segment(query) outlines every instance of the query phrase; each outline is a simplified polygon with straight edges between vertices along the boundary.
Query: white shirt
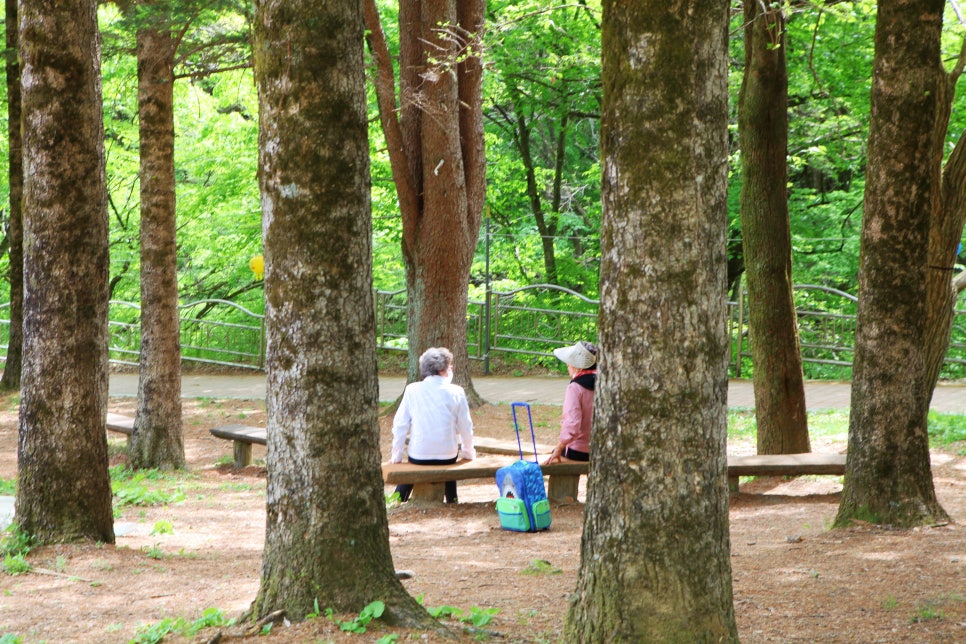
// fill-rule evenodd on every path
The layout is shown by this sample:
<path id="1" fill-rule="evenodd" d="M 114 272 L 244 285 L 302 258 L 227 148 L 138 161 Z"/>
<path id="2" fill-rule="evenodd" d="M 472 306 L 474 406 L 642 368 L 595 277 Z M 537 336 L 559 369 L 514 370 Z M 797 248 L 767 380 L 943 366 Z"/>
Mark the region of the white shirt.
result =
<path id="1" fill-rule="evenodd" d="M 466 397 L 462 387 L 449 383 L 449 379 L 439 375 L 427 376 L 423 381 L 407 385 L 400 405 L 394 417 L 391 463 L 402 463 L 407 435 L 411 433 L 408 449 L 409 456 L 417 459 L 444 460 L 460 456 L 468 460 L 476 458 L 473 443 L 473 426 Z"/>

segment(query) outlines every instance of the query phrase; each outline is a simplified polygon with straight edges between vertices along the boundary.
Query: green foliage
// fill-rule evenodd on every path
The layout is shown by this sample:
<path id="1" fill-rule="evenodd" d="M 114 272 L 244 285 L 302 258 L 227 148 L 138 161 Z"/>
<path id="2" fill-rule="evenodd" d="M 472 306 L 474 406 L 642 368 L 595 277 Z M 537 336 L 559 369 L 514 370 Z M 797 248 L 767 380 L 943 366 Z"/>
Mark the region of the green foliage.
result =
<path id="1" fill-rule="evenodd" d="M 225 618 L 221 610 L 213 608 L 206 608 L 200 617 L 190 622 L 182 617 L 172 617 L 163 619 L 155 624 L 142 626 L 136 632 L 135 636 L 129 644 L 156 644 L 162 641 L 167 635 L 176 635 L 191 638 L 198 634 L 202 629 L 212 627 L 220 627 L 231 625 L 234 621 Z"/>
<path id="2" fill-rule="evenodd" d="M 155 523 L 150 533 L 151 536 L 169 534 L 174 534 L 173 525 L 168 521 L 164 520 L 160 520 Z"/>
<path id="3" fill-rule="evenodd" d="M 551 562 L 541 559 L 533 559 L 521 572 L 521 574 L 530 575 L 561 574 L 562 570 L 555 566 Z"/>
<path id="4" fill-rule="evenodd" d="M 451 617 L 457 619 L 462 622 L 471 624 L 478 628 L 485 626 L 490 623 L 495 615 L 500 612 L 500 608 L 487 608 L 471 607 L 467 615 L 459 608 L 447 605 L 436 607 L 428 607 L 427 612 L 436 619 Z"/>
<path id="5" fill-rule="evenodd" d="M 22 554 L 15 555 L 9 554 L 4 557 L 2 565 L 2 571 L 6 574 L 13 576 L 26 573 L 30 571 L 32 567 L 30 563 L 26 561 L 25 556 Z"/>
<path id="6" fill-rule="evenodd" d="M 947 447 L 956 443 L 966 443 L 966 415 L 948 414 L 930 411 L 928 415 L 928 433 L 931 447 Z M 966 445 L 964 445 L 961 453 L 966 453 Z"/>
<path id="7" fill-rule="evenodd" d="M 325 616 L 338 625 L 342 631 L 356 633 L 366 633 L 368 624 L 374 619 L 379 619 L 385 611 L 385 604 L 381 601 L 377 600 L 370 603 L 362 609 L 358 617 L 344 621 L 339 621 L 334 618 L 334 613 L 330 608 L 325 610 Z M 316 601 L 316 610 L 318 609 L 318 605 Z"/>
<path id="8" fill-rule="evenodd" d="M 15 496 L 16 492 L 17 482 L 16 478 L 8 479 L 4 479 L 0 478 L 0 495 L 5 496 Z"/>
<path id="9" fill-rule="evenodd" d="M 0 636 L 0 644 L 23 644 L 24 640 L 15 634 L 11 633 L 5 633 Z"/>
<path id="10" fill-rule="evenodd" d="M 176 473 L 166 473 L 155 469 L 139 470 L 134 470 L 122 465 L 110 467 L 114 500 L 115 512 L 125 506 L 133 505 L 138 506 L 154 506 L 183 501 L 186 497 L 181 489 L 168 490 L 158 488 L 172 480 L 180 481 L 183 475 Z"/>
<path id="11" fill-rule="evenodd" d="M 26 555 L 30 550 L 33 540 L 31 536 L 23 531 L 15 524 L 8 527 L 0 533 L 0 554 L 7 555 Z"/>

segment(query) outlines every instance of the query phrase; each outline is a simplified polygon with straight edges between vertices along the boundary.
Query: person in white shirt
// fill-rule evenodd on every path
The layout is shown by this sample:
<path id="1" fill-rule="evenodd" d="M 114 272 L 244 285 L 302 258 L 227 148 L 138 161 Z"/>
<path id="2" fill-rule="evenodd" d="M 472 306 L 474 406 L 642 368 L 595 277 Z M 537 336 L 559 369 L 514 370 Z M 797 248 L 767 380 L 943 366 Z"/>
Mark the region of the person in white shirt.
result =
<path id="1" fill-rule="evenodd" d="M 453 368 L 453 354 L 446 348 L 435 347 L 427 349 L 420 357 L 419 366 L 423 380 L 408 384 L 394 418 L 391 463 L 402 463 L 408 435 L 408 462 L 420 465 L 439 465 L 455 463 L 461 457 L 466 460 L 474 460 L 473 426 L 465 393 L 462 387 L 452 384 Z M 445 486 L 445 503 L 458 503 L 456 481 L 446 481 Z M 414 486 L 405 484 L 395 488 L 403 502 L 408 500 Z"/>

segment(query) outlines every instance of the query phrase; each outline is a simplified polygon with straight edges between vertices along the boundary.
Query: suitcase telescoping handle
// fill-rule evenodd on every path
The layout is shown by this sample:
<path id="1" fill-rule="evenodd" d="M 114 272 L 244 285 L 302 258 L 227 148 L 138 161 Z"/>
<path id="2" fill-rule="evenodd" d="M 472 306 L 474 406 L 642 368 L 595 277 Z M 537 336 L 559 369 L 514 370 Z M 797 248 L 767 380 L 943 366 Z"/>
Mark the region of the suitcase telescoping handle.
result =
<path id="1" fill-rule="evenodd" d="M 511 408 L 516 435 L 518 442 L 518 447 L 521 460 L 523 460 L 522 441 L 521 443 L 520 432 L 517 416 L 517 407 L 526 409 L 531 436 L 533 444 L 534 462 L 537 463 L 539 462 L 532 420 L 531 409 L 529 403 L 521 402 L 512 402 Z"/>

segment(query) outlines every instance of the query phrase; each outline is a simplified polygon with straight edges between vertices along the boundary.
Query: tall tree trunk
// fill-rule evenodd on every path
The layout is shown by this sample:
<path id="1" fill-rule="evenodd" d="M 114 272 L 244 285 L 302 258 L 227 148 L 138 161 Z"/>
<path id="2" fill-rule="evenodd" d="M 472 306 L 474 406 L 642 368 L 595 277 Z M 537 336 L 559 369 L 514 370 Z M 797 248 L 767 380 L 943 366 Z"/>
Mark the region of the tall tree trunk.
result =
<path id="1" fill-rule="evenodd" d="M 22 210 L 23 188 L 23 160 L 21 122 L 21 77 L 18 56 L 18 15 L 17 0 L 6 0 L 6 40 L 7 54 L 5 62 L 7 85 L 8 139 L 9 222 L 8 230 L 9 246 L 10 282 L 9 339 L 2 377 L 0 377 L 0 390 L 15 391 L 21 387 L 23 339 L 23 223 Z"/>
<path id="2" fill-rule="evenodd" d="M 174 151 L 174 126 L 173 95 L 175 42 L 171 35 L 168 18 L 152 6 L 146 23 L 139 26 L 137 36 L 140 167 L 141 345 L 137 412 L 129 447 L 132 463 L 135 467 L 156 468 L 183 468 L 185 464 L 182 424 L 180 327 L 178 305 Z"/>
<path id="3" fill-rule="evenodd" d="M 803 375 L 792 280 L 790 226 L 787 201 L 787 76 L 785 50 L 785 22 L 782 5 L 765 5 L 756 0 L 744 0 L 745 34 L 745 67 L 739 102 L 739 135 L 741 154 L 741 222 L 749 308 L 749 328 L 754 369 L 753 374 L 757 427 L 757 452 L 763 454 L 801 453 L 810 451 Z"/>
<path id="4" fill-rule="evenodd" d="M 853 519 L 907 526 L 946 519 L 947 515 L 936 499 L 931 473 L 927 429 L 928 398 L 925 367 L 926 287 L 930 217 L 938 191 L 941 167 L 932 152 L 939 98 L 944 80 L 940 57 L 943 0 L 881 0 L 878 5 L 867 174 L 861 242 L 856 342 L 845 484 L 836 523 L 843 526 Z"/>
<path id="5" fill-rule="evenodd" d="M 259 160 L 265 258 L 267 357 L 267 525 L 260 591 L 250 610 L 255 617 L 283 608 L 291 618 L 301 619 L 321 605 L 342 612 L 357 612 L 373 600 L 383 600 L 392 619 L 424 626 L 435 623 L 396 579 L 391 557 L 380 461 L 374 307 L 372 295 L 370 182 L 363 53 L 363 19 L 359 3 L 324 0 L 274 0 L 256 2 L 254 53 L 260 112 Z"/>
<path id="6" fill-rule="evenodd" d="M 401 101 L 398 118 L 391 61 L 374 0 L 364 0 L 369 43 L 378 66 L 377 92 L 383 129 L 386 136 L 403 223 L 402 249 L 407 281 L 409 358 L 409 378 L 418 380 L 418 356 L 430 346 L 445 346 L 453 350 L 456 372 L 453 380 L 464 387 L 472 405 L 482 401 L 473 388 L 466 342 L 466 312 L 470 269 L 480 228 L 485 194 L 485 167 L 482 116 L 482 67 L 480 46 L 484 21 L 484 0 L 401 0 L 399 11 L 400 51 L 399 82 Z"/>
<path id="7" fill-rule="evenodd" d="M 603 2 L 603 106 L 602 121 L 603 205 L 600 337 L 602 358 L 594 411 L 593 439 L 578 583 L 565 628 L 566 642 L 658 642 L 737 641 L 731 582 L 726 474 L 727 334 L 726 327 L 727 3 L 719 0 L 693 0 L 671 10 L 663 1 Z"/>
<path id="8" fill-rule="evenodd" d="M 930 401 L 939 377 L 949 343 L 954 314 L 955 301 L 966 282 L 954 280 L 953 268 L 966 219 L 966 137 L 963 132 L 945 164 L 939 197 L 933 205 L 929 234 L 928 267 L 926 278 L 927 315 L 926 320 L 926 385 Z M 939 164 L 942 160 L 956 85 L 966 65 L 966 39 L 964 39 L 956 65 L 942 83 L 938 101 L 939 115 L 935 127 L 932 145 L 932 161 Z"/>
<path id="9" fill-rule="evenodd" d="M 15 514 L 20 527 L 43 543 L 83 539 L 113 543 L 114 539 L 105 427 L 108 391 L 107 350 L 108 295 L 108 226 L 96 1 L 64 3 L 22 2 L 20 41 L 23 68 L 24 224 L 24 365 L 20 414 L 18 461 L 19 480 Z"/>

